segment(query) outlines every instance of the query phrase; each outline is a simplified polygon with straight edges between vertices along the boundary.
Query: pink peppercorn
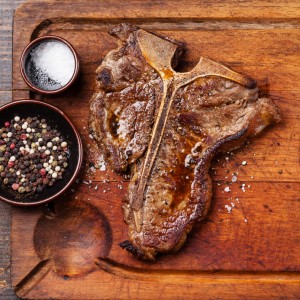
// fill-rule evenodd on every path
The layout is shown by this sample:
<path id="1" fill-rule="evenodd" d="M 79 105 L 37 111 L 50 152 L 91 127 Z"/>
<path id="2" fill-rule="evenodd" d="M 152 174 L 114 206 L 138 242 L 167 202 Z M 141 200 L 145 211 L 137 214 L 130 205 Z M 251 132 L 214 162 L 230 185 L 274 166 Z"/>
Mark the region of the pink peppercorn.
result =
<path id="1" fill-rule="evenodd" d="M 15 183 L 12 185 L 13 190 L 18 190 L 19 188 L 19 184 Z"/>
<path id="2" fill-rule="evenodd" d="M 13 161 L 9 161 L 11 162 L 8 162 L 8 168 L 12 168 L 13 167 L 15 163 Z"/>
<path id="3" fill-rule="evenodd" d="M 4 125 L 6 128 L 10 126 L 10 121 L 9 123 L 8 121 L 4 123 Z"/>
<path id="4" fill-rule="evenodd" d="M 24 140 L 28 139 L 27 138 L 26 134 L 21 134 L 20 137 L 20 139 Z"/>
<path id="5" fill-rule="evenodd" d="M 10 149 L 13 150 L 15 147 L 16 146 L 15 143 L 13 143 L 10 145 Z"/>
<path id="6" fill-rule="evenodd" d="M 41 176 L 45 176 L 46 174 L 46 169 L 42 168 L 39 172 Z"/>

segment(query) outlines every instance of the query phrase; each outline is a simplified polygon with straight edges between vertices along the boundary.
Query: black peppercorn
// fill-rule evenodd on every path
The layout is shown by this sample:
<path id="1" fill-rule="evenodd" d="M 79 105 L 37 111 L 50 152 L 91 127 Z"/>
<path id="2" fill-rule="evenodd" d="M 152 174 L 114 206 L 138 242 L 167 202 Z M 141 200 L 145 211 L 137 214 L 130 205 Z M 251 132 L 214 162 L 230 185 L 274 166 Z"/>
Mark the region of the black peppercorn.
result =
<path id="1" fill-rule="evenodd" d="M 42 186 L 38 186 L 36 190 L 39 194 L 40 193 L 43 191 L 43 187 Z"/>

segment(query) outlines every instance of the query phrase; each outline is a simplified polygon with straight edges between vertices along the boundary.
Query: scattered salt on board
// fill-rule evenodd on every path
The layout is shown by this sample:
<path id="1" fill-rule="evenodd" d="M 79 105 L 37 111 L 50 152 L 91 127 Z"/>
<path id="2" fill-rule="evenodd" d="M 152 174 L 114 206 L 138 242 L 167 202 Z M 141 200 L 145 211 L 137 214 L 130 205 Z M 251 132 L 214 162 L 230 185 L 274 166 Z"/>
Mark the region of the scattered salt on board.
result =
<path id="1" fill-rule="evenodd" d="M 226 192 L 230 192 L 230 190 L 231 192 L 230 187 L 228 187 L 228 186 L 224 188 L 225 193 Z"/>
<path id="2" fill-rule="evenodd" d="M 228 205 L 225 205 L 225 209 L 226 208 L 228 213 L 231 213 L 232 209 L 232 207 Z"/>

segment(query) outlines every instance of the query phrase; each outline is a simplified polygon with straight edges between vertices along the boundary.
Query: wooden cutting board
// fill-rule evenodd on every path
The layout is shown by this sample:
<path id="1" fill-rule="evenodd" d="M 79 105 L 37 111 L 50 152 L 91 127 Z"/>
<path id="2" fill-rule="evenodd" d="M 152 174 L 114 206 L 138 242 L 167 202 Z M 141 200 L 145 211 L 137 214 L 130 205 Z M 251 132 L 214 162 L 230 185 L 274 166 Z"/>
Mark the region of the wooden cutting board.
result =
<path id="1" fill-rule="evenodd" d="M 19 59 L 22 51 L 32 39 L 48 34 L 58 35 L 70 41 L 78 52 L 81 62 L 81 75 L 76 85 L 63 95 L 43 99 L 48 102 L 56 105 L 68 114 L 81 133 L 85 150 L 85 162 L 80 177 L 80 182 L 74 184 L 71 191 L 54 203 L 56 215 L 42 207 L 32 209 L 14 208 L 12 214 L 12 279 L 18 295 L 30 299 L 239 299 L 300 299 L 300 172 L 299 168 L 300 122 L 300 10 L 298 1 L 199 1 L 46 1 L 38 0 L 25 3 L 16 10 L 14 21 L 13 56 L 13 99 L 40 98 L 34 93 L 30 92 L 21 77 L 19 69 Z M 185 71 L 193 67 L 201 55 L 223 63 L 234 70 L 255 78 L 263 94 L 269 95 L 281 110 L 282 122 L 252 141 L 241 150 L 217 158 L 213 163 L 211 173 L 213 181 L 213 200 L 209 216 L 192 231 L 184 247 L 176 254 L 163 255 L 154 263 L 140 262 L 117 245 L 127 238 L 127 228 L 122 219 L 121 203 L 126 195 L 127 180 L 109 170 L 93 169 L 100 164 L 96 145 L 89 135 L 87 121 L 89 100 L 93 92 L 95 79 L 95 70 L 107 52 L 116 47 L 116 41 L 106 33 L 110 25 L 122 22 L 128 22 L 185 42 L 186 50 L 183 58 Z M 52 259 L 41 261 L 33 244 L 35 227 L 40 217 L 47 226 L 44 234 L 39 234 L 37 244 L 50 251 Z M 238 182 L 231 182 L 234 172 Z M 98 239 L 90 242 L 96 231 Z M 224 187 L 230 187 L 231 192 L 225 193 Z"/>

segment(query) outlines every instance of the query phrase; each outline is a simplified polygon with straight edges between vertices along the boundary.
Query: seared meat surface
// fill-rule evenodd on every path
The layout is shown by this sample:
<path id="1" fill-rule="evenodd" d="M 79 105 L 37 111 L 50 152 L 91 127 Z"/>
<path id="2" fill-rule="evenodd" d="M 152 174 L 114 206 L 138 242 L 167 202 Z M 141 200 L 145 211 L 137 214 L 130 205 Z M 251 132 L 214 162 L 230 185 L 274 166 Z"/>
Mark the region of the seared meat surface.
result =
<path id="1" fill-rule="evenodd" d="M 119 48 L 108 53 L 101 64 L 96 71 L 97 76 L 96 85 L 96 90 L 90 102 L 90 113 L 89 122 L 91 131 L 104 153 L 107 160 L 115 171 L 125 171 L 130 164 L 135 163 L 137 159 L 141 157 L 148 145 L 153 123 L 162 97 L 163 89 L 163 82 L 159 75 L 146 61 L 142 54 L 137 41 L 137 32 L 138 28 L 130 26 L 126 24 L 122 24 L 113 28 L 109 33 L 113 36 L 118 38 L 119 44 Z M 169 41 L 180 48 L 180 44 L 174 40 L 169 39 Z"/>
<path id="2" fill-rule="evenodd" d="M 125 24 L 120 24 L 111 30 L 111 34 L 120 40 L 119 49 L 109 52 L 97 70 L 97 86 L 96 91 L 90 103 L 90 129 L 108 161 L 115 171 L 125 171 L 130 165 L 132 176 L 127 198 L 123 206 L 125 219 L 129 227 L 129 239 L 120 245 L 140 258 L 154 260 L 157 253 L 162 253 L 179 249 L 195 223 L 204 218 L 209 208 L 211 196 L 211 180 L 208 172 L 211 160 L 217 152 L 238 148 L 250 137 L 257 135 L 267 126 L 280 120 L 278 110 L 269 98 L 258 98 L 258 90 L 252 80 L 208 59 L 202 58 L 194 69 L 187 73 L 178 73 L 173 70 L 180 53 L 181 44 L 173 39 L 159 36 Z"/>

